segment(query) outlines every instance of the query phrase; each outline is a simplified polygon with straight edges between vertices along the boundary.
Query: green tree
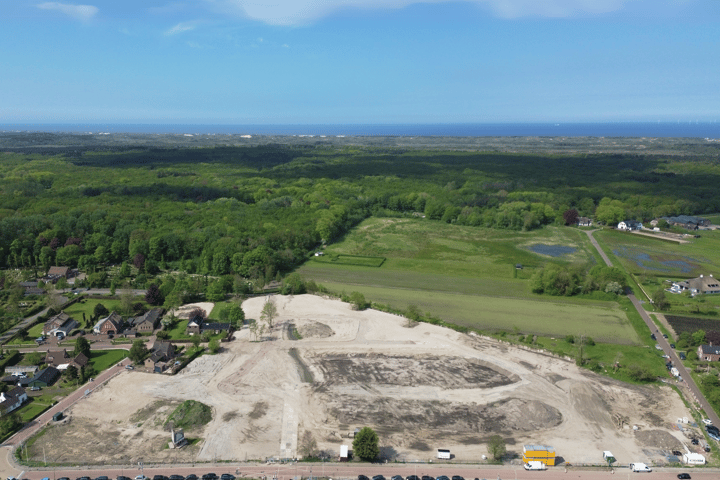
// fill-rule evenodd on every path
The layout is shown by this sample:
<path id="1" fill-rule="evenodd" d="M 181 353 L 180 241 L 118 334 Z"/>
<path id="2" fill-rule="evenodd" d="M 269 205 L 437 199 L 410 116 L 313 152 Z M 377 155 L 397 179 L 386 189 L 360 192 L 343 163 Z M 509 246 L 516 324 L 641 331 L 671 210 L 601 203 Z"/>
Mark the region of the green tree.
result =
<path id="1" fill-rule="evenodd" d="M 138 363 L 144 360 L 148 354 L 148 350 L 146 344 L 140 339 L 134 341 L 128 355 L 131 361 Z"/>
<path id="2" fill-rule="evenodd" d="M 81 353 L 85 355 L 88 358 L 90 358 L 91 348 L 90 342 L 86 338 L 81 336 L 76 341 L 74 350 L 72 355 L 76 356 Z"/>
<path id="3" fill-rule="evenodd" d="M 355 291 L 350 294 L 349 301 L 353 306 L 353 310 L 365 310 L 367 307 L 367 303 L 363 294 L 359 292 Z"/>
<path id="4" fill-rule="evenodd" d="M 271 297 L 266 300 L 261 313 L 261 319 L 268 325 L 268 329 L 272 330 L 274 318 L 277 316 L 277 308 L 275 304 L 273 299 Z"/>
<path id="5" fill-rule="evenodd" d="M 504 439 L 499 435 L 494 435 L 489 438 L 487 446 L 488 452 L 495 461 L 499 461 L 503 458 L 506 453 L 506 443 Z"/>
<path id="6" fill-rule="evenodd" d="M 244 311 L 240 305 L 233 303 L 225 310 L 228 316 L 228 320 L 232 326 L 236 328 L 244 323 L 245 317 Z"/>
<path id="7" fill-rule="evenodd" d="M 353 454 L 358 456 L 361 459 L 365 461 L 373 461 L 379 454 L 379 438 L 375 431 L 369 427 L 363 427 L 355 436 L 353 443 Z"/>
<path id="8" fill-rule="evenodd" d="M 214 354 L 218 353 L 220 350 L 220 343 L 218 339 L 216 338 L 212 338 L 208 343 L 208 348 L 211 353 Z"/>
<path id="9" fill-rule="evenodd" d="M 92 316 L 93 321 L 97 320 L 104 317 L 108 316 L 110 312 L 107 309 L 102 303 L 97 303 L 99 304 L 96 304 L 93 310 L 93 318 Z"/>
<path id="10" fill-rule="evenodd" d="M 652 300 L 654 305 L 660 310 L 666 310 L 670 307 L 670 303 L 667 299 L 664 289 L 661 288 L 657 290 L 652 294 Z"/>
<path id="11" fill-rule="evenodd" d="M 191 341 L 193 345 L 196 350 L 199 348 L 201 341 L 200 335 L 193 335 L 191 339 Z"/>
<path id="12" fill-rule="evenodd" d="M 78 378 L 79 374 L 77 367 L 74 365 L 69 365 L 66 370 L 65 374 L 69 380 L 74 380 Z"/>

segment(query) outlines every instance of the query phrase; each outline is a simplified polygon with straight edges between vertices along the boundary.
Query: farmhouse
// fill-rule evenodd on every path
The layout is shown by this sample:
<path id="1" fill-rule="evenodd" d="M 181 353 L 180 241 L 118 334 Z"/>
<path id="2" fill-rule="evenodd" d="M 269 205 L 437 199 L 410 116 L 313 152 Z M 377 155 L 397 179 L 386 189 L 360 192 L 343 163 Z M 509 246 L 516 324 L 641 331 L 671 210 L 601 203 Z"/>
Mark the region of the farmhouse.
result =
<path id="1" fill-rule="evenodd" d="M 156 373 L 161 373 L 168 367 L 169 363 L 175 356 L 175 346 L 169 342 L 155 342 L 152 353 L 145 361 L 145 367 Z"/>
<path id="2" fill-rule="evenodd" d="M 720 346 L 704 345 L 700 345 L 698 348 L 698 359 L 706 361 L 720 361 Z"/>
<path id="3" fill-rule="evenodd" d="M 579 226 L 585 226 L 587 227 L 592 226 L 592 221 L 590 218 L 586 217 L 578 217 L 577 224 Z"/>
<path id="4" fill-rule="evenodd" d="M 720 293 L 720 282 L 712 274 L 708 276 L 701 275 L 696 278 L 673 283 L 670 289 L 670 293 L 681 293 L 687 290 L 690 290 L 691 295 L 704 294 L 715 294 Z"/>
<path id="5" fill-rule="evenodd" d="M 43 328 L 43 335 L 53 335 L 61 337 L 68 336 L 71 331 L 79 326 L 77 322 L 64 312 L 62 312 L 50 318 L 45 324 Z"/>
<path id="6" fill-rule="evenodd" d="M 133 327 L 136 332 L 141 333 L 152 333 L 156 329 L 158 325 L 159 319 L 162 313 L 162 309 L 158 308 L 155 308 L 150 310 L 143 315 L 134 319 L 133 322 Z"/>
<path id="7" fill-rule="evenodd" d="M 188 324 L 186 330 L 186 335 L 200 335 L 206 332 L 210 332 L 212 334 L 218 334 L 223 331 L 230 332 L 231 327 L 230 323 L 209 322 L 204 322 L 198 319 L 193 319 Z"/>
<path id="8" fill-rule="evenodd" d="M 685 215 L 681 215 L 674 217 L 663 217 L 663 219 L 667 221 L 669 225 L 678 226 L 690 230 L 696 230 L 700 227 L 706 227 L 710 225 L 710 220 L 703 218 Z"/>
<path id="9" fill-rule="evenodd" d="M 641 230 L 643 227 L 642 223 L 634 220 L 626 220 L 618 223 L 617 229 L 620 230 Z"/>
<path id="10" fill-rule="evenodd" d="M 122 328 L 123 322 L 122 317 L 117 313 L 114 310 L 109 316 L 103 319 L 99 320 L 93 328 L 94 333 L 99 334 L 116 334 L 120 332 Z"/>
<path id="11" fill-rule="evenodd" d="M 48 269 L 47 278 L 54 283 L 56 283 L 58 279 L 63 278 L 68 278 L 69 267 L 53 266 Z"/>

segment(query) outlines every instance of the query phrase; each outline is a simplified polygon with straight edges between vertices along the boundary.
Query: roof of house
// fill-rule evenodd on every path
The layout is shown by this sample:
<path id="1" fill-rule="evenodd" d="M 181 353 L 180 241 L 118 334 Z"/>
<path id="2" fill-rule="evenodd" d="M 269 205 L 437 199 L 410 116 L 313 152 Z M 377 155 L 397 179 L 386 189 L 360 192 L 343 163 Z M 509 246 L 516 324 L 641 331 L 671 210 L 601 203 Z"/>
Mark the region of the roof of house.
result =
<path id="1" fill-rule="evenodd" d="M 117 331 L 122 323 L 122 318 L 117 312 L 113 311 L 109 316 L 104 318 L 100 320 L 94 325 L 93 330 L 99 330 L 104 323 L 109 322 L 113 325 L 116 331 Z"/>
<path id="2" fill-rule="evenodd" d="M 156 341 L 153 347 L 154 352 L 162 354 L 163 356 L 170 357 L 174 354 L 174 346 L 172 343 L 168 342 Z"/>
<path id="3" fill-rule="evenodd" d="M 701 276 L 693 279 L 687 280 L 691 288 L 696 289 L 701 292 L 713 290 L 720 290 L 720 281 L 711 275 L 707 276 Z"/>
<path id="4" fill-rule="evenodd" d="M 31 378 L 24 378 L 19 381 L 20 385 L 25 386 L 38 381 L 49 385 L 59 376 L 60 372 L 58 369 L 53 366 L 49 366 L 44 369 L 40 371 L 34 376 Z"/>
<path id="5" fill-rule="evenodd" d="M 628 226 L 640 226 L 641 224 L 641 222 L 634 220 L 626 220 L 620 223 L 624 223 Z"/>
<path id="6" fill-rule="evenodd" d="M 49 268 L 48 272 L 48 276 L 58 275 L 61 276 L 66 276 L 69 270 L 69 267 L 53 266 Z"/>
<path id="7" fill-rule="evenodd" d="M 0 398 L 6 399 L 0 403 L 0 409 L 6 410 L 17 403 L 18 399 L 21 395 L 25 394 L 25 390 L 21 387 L 15 387 L 6 392 L 4 392 Z"/>
<path id="8" fill-rule="evenodd" d="M 720 355 L 720 346 L 702 345 L 700 347 L 702 354 L 719 355 Z"/>
<path id="9" fill-rule="evenodd" d="M 204 330 L 211 330 L 215 331 L 224 330 L 229 330 L 230 328 L 230 323 L 208 322 L 201 324 L 199 329 Z"/>
<path id="10" fill-rule="evenodd" d="M 68 362 L 64 361 L 69 358 L 66 348 L 62 350 L 49 350 L 46 352 L 45 363 L 55 366 Z"/>
<path id="11" fill-rule="evenodd" d="M 79 353 L 72 361 L 71 363 L 77 364 L 77 365 L 81 367 L 81 368 L 86 366 L 88 364 L 89 360 L 83 353 Z"/>
<path id="12" fill-rule="evenodd" d="M 149 322 L 155 325 L 162 312 L 162 308 L 155 308 L 150 310 L 141 316 L 133 319 L 133 325 L 137 326 L 145 322 Z"/>
<path id="13" fill-rule="evenodd" d="M 707 221 L 706 219 L 698 217 L 685 215 L 680 215 L 673 217 L 662 217 L 667 221 L 673 223 L 692 224 L 697 225 Z"/>
<path id="14" fill-rule="evenodd" d="M 56 328 L 66 323 L 70 318 L 70 316 L 64 312 L 61 312 L 56 315 L 50 318 L 45 324 L 47 326 L 53 326 Z"/>

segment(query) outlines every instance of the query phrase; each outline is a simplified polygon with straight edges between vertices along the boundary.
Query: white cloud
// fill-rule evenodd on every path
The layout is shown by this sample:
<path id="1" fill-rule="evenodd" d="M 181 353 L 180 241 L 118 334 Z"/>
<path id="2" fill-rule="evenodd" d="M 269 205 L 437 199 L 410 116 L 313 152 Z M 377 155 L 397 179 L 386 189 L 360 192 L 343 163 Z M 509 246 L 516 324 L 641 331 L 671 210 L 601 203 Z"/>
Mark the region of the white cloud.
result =
<path id="1" fill-rule="evenodd" d="M 84 21 L 88 21 L 100 11 L 97 7 L 90 5 L 81 5 L 65 4 L 57 2 L 46 2 L 41 4 L 36 5 L 38 8 L 48 10 L 56 10 L 61 12 L 78 20 Z"/>
<path id="2" fill-rule="evenodd" d="M 417 3 L 445 3 L 453 0 L 203 0 L 215 8 L 227 12 L 234 12 L 250 18 L 274 25 L 303 25 L 326 16 L 339 9 L 347 7 L 369 9 L 398 9 Z M 605 13 L 620 10 L 626 3 L 639 0 L 460 0 L 489 7 L 497 15 L 504 18 L 513 18 L 533 16 L 552 17 L 566 17 L 581 15 Z"/>
<path id="3" fill-rule="evenodd" d="M 178 34 L 184 32 L 193 30 L 197 27 L 194 24 L 186 22 L 181 22 L 164 32 L 164 36 L 170 36 Z"/>

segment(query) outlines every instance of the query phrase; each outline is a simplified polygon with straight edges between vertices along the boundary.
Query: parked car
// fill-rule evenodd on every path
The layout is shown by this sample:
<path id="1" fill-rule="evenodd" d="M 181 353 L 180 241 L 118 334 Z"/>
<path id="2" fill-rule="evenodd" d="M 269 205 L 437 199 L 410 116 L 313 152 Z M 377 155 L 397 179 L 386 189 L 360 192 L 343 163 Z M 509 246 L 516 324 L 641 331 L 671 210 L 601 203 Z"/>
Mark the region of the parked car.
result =
<path id="1" fill-rule="evenodd" d="M 376 475 L 372 477 L 372 480 L 386 480 L 384 476 L 382 475 Z"/>
<path id="2" fill-rule="evenodd" d="M 163 475 L 158 474 L 153 477 L 153 480 L 168 480 L 168 477 Z"/>
<path id="3" fill-rule="evenodd" d="M 136 475 L 138 476 L 134 477 L 134 480 L 148 480 L 148 477 L 145 476 L 141 474 L 142 475 Z"/>
<path id="4" fill-rule="evenodd" d="M 202 480 L 217 480 L 218 478 L 218 476 L 214 473 L 208 473 L 201 476 Z"/>
<path id="5" fill-rule="evenodd" d="M 106 476 L 98 476 L 100 477 L 96 477 L 95 480 L 108 480 L 110 479 Z"/>
<path id="6" fill-rule="evenodd" d="M 434 478 L 430 476 L 425 475 L 421 477 L 421 480 L 435 480 Z"/>
<path id="7" fill-rule="evenodd" d="M 169 480 L 185 480 L 185 477 L 181 475 L 171 475 L 167 478 L 169 478 Z M 234 477 L 233 478 L 234 480 Z"/>
<path id="8" fill-rule="evenodd" d="M 712 421 L 708 419 L 704 418 L 706 419 L 702 419 L 702 422 L 707 425 L 712 425 Z"/>
<path id="9" fill-rule="evenodd" d="M 673 350 L 674 349 L 676 348 L 675 344 L 671 343 L 670 346 Z"/>
<path id="10" fill-rule="evenodd" d="M 391 477 L 391 480 L 403 480 L 403 477 L 399 475 L 395 475 Z"/>
<path id="11" fill-rule="evenodd" d="M 369 478 L 367 476 L 363 475 L 358 475 L 358 480 L 369 480 Z"/>
<path id="12" fill-rule="evenodd" d="M 228 473 L 223 473 L 225 474 L 221 474 L 220 479 L 223 480 L 234 480 L 237 478 L 233 475 Z"/>
<path id="13" fill-rule="evenodd" d="M 411 475 L 407 477 L 406 476 L 406 480 L 419 480 L 421 479 L 417 476 L 415 475 Z"/>
<path id="14" fill-rule="evenodd" d="M 79 477 L 75 480 L 91 480 L 91 478 L 87 476 L 81 476 L 83 477 Z"/>
<path id="15" fill-rule="evenodd" d="M 37 391 L 41 390 L 41 387 L 37 386 L 33 386 L 29 389 L 32 391 Z"/>
<path id="16" fill-rule="evenodd" d="M 462 476 L 456 475 L 454 477 L 453 475 L 451 480 L 465 480 Z"/>
<path id="17" fill-rule="evenodd" d="M 685 480 L 690 480 L 691 478 L 690 474 L 686 473 L 679 473 L 677 476 L 678 479 Z"/>
<path id="18" fill-rule="evenodd" d="M 116 477 L 116 480 L 133 480 L 126 476 L 121 476 L 123 475 Z M 60 480 L 59 478 L 58 480 Z"/>
<path id="19" fill-rule="evenodd" d="M 197 475 L 193 474 L 191 474 L 187 476 L 186 475 L 185 480 L 198 480 L 198 479 Z"/>
<path id="20" fill-rule="evenodd" d="M 694 445 L 699 445 L 699 440 L 696 438 L 692 438 L 691 443 Z"/>
<path id="21" fill-rule="evenodd" d="M 134 366 L 132 365 L 127 365 L 124 367 L 128 370 L 134 370 Z"/>

